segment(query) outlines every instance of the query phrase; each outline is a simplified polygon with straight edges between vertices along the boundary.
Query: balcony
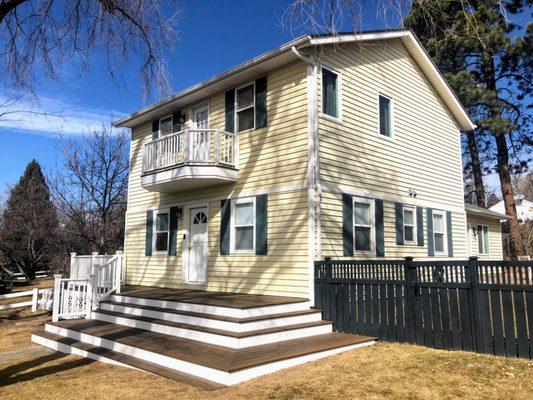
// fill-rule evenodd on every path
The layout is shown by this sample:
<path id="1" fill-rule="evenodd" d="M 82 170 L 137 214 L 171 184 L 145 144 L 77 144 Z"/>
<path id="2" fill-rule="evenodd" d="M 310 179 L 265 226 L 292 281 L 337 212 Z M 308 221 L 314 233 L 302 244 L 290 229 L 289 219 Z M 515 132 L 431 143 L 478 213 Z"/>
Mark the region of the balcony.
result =
<path id="1" fill-rule="evenodd" d="M 142 187 L 150 191 L 164 192 L 168 193 L 237 181 L 238 175 L 238 135 L 217 129 L 185 129 L 185 130 L 157 139 L 145 144 L 143 148 L 142 174 L 141 181 Z"/>

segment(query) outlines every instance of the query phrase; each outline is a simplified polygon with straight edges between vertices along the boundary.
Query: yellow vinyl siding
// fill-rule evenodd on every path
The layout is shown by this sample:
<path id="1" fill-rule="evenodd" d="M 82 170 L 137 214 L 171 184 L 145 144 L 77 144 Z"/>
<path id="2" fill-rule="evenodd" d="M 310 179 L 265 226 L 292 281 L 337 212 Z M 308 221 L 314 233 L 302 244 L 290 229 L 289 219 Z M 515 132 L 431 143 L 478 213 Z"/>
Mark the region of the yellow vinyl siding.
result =
<path id="1" fill-rule="evenodd" d="M 463 208 L 460 132 L 456 122 L 434 89 L 399 40 L 389 40 L 355 45 L 351 44 L 327 47 L 317 57 L 324 66 L 341 74 L 341 123 L 324 117 L 319 117 L 319 149 L 320 179 L 324 188 L 321 205 L 322 225 L 322 256 L 342 257 L 342 203 L 340 191 L 360 193 L 368 197 L 385 197 L 384 207 L 385 253 L 387 258 L 410 256 L 417 258 L 427 257 L 426 207 L 452 211 L 452 233 L 455 258 L 464 258 L 468 255 L 465 237 L 465 215 Z M 396 246 L 394 201 L 424 206 L 424 246 L 408 245 Z M 392 138 L 380 135 L 378 97 L 380 93 L 392 98 Z M 318 107 L 321 111 L 321 75 L 319 68 L 318 85 Z M 417 191 L 416 200 L 409 196 L 409 189 Z M 375 258 L 375 254 L 355 257 Z"/>
<path id="2" fill-rule="evenodd" d="M 142 144 L 151 140 L 151 121 L 133 128 L 131 150 L 130 185 L 126 226 L 127 281 L 131 284 L 153 285 L 165 287 L 184 287 L 182 271 L 183 233 L 183 220 L 178 221 L 177 256 L 160 255 L 145 256 L 146 209 L 197 201 L 209 204 L 207 286 L 199 286 L 208 290 L 234 291 L 269 294 L 279 294 L 308 297 L 308 236 L 307 232 L 308 216 L 307 190 L 287 190 L 287 188 L 302 188 L 306 185 L 307 167 L 307 89 L 306 66 L 301 62 L 296 62 L 267 73 L 267 127 L 239 133 L 239 175 L 237 183 L 212 186 L 170 194 L 146 191 L 141 185 L 142 163 Z M 228 197 L 234 198 L 258 191 L 270 190 L 276 192 L 268 194 L 268 255 L 243 254 L 224 256 L 219 255 L 220 225 L 220 199 Z M 209 97 L 209 127 L 225 130 L 225 91 Z M 201 101 L 180 110 L 191 116 L 192 106 L 199 106 Z"/>
<path id="3" fill-rule="evenodd" d="M 492 218 L 487 218 L 477 215 L 467 214 L 468 232 L 467 237 L 469 241 L 470 251 L 470 256 L 477 256 L 481 259 L 503 259 L 503 250 L 502 243 L 501 228 L 499 220 Z M 477 225 L 479 224 L 488 226 L 489 246 L 489 254 L 479 254 L 478 247 Z"/>

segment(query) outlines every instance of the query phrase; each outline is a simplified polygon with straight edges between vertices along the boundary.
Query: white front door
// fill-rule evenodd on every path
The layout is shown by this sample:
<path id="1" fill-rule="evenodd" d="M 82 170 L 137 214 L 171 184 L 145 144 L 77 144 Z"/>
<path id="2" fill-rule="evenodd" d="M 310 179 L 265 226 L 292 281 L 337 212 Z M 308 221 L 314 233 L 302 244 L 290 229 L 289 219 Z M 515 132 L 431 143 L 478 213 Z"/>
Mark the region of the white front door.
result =
<path id="1" fill-rule="evenodd" d="M 208 220 L 207 216 L 208 214 L 207 207 L 203 207 L 199 208 L 191 208 L 189 211 L 189 220 L 190 224 L 189 231 L 188 261 L 187 280 L 190 283 L 206 283 L 207 277 L 207 250 L 208 232 L 207 228 Z"/>
<path id="2" fill-rule="evenodd" d="M 197 162 L 209 162 L 210 131 L 205 131 L 209 128 L 208 117 L 208 106 L 205 105 L 198 108 L 193 109 L 193 131 L 191 131 L 190 143 L 191 147 L 190 160 Z"/>

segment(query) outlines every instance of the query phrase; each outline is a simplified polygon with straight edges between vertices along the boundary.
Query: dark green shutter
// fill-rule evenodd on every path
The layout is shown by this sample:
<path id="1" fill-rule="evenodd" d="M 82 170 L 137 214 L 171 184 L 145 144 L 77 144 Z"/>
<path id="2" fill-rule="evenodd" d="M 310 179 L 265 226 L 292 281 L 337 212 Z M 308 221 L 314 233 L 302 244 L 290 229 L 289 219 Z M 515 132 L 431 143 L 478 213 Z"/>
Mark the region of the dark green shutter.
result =
<path id="1" fill-rule="evenodd" d="M 177 242 L 178 220 L 178 207 L 171 207 L 169 215 L 170 220 L 169 223 L 169 240 L 168 255 L 175 256 L 177 253 Z"/>
<path id="2" fill-rule="evenodd" d="M 426 211 L 427 236 L 428 248 L 428 256 L 434 256 L 435 252 L 434 247 L 433 226 L 433 211 L 431 208 L 427 208 Z"/>
<path id="3" fill-rule="evenodd" d="M 267 78 L 263 77 L 256 80 L 255 87 L 255 127 L 258 128 L 265 127 L 267 124 Z"/>
<path id="4" fill-rule="evenodd" d="M 181 129 L 181 125 L 180 120 L 181 112 L 180 112 L 173 113 L 173 117 L 172 115 L 173 121 L 173 133 L 179 132 Z"/>
<path id="5" fill-rule="evenodd" d="M 159 119 L 152 121 L 152 140 L 154 140 L 158 139 L 159 135 Z"/>
<path id="6" fill-rule="evenodd" d="M 268 254 L 267 237 L 267 226 L 268 222 L 267 207 L 268 199 L 266 194 L 256 197 L 256 249 L 255 253 L 258 255 L 264 255 Z"/>
<path id="7" fill-rule="evenodd" d="M 230 199 L 225 199 L 221 201 L 221 217 L 220 240 L 220 255 L 230 255 L 230 229 L 231 231 L 230 222 L 231 212 Z"/>
<path id="8" fill-rule="evenodd" d="M 147 256 L 151 256 L 152 254 L 152 248 L 153 226 L 153 212 L 152 210 L 148 210 L 146 214 L 146 234 L 145 251 L 145 255 Z"/>
<path id="9" fill-rule="evenodd" d="M 375 218 L 376 240 L 376 256 L 381 257 L 385 256 L 384 231 L 384 217 L 383 204 L 383 200 L 379 199 L 375 199 Z"/>
<path id="10" fill-rule="evenodd" d="M 403 245 L 404 243 L 404 239 L 403 218 L 403 204 L 396 201 L 395 206 L 395 218 L 396 240 L 396 244 L 399 245 Z"/>
<path id="11" fill-rule="evenodd" d="M 353 240 L 353 200 L 351 195 L 345 194 L 343 192 L 342 197 L 343 208 L 342 211 L 342 225 L 343 247 L 343 256 L 352 256 L 354 247 Z"/>
<path id="12" fill-rule="evenodd" d="M 235 132 L 235 90 L 230 90 L 225 93 L 225 130 L 228 132 Z"/>
<path id="13" fill-rule="evenodd" d="M 421 207 L 416 207 L 417 219 L 417 234 L 418 246 L 424 246 L 423 225 L 423 208 Z"/>
<path id="14" fill-rule="evenodd" d="M 446 211 L 446 217 L 447 235 L 448 255 L 449 257 L 453 257 L 453 248 L 452 227 L 452 215 L 450 211 Z"/>

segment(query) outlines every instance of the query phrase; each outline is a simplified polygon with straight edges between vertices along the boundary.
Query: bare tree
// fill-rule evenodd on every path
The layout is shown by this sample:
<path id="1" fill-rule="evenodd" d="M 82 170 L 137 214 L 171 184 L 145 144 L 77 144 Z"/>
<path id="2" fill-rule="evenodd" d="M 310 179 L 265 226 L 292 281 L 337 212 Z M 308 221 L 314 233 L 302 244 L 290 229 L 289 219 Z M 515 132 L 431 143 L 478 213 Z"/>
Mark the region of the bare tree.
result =
<path id="1" fill-rule="evenodd" d="M 46 76 L 55 79 L 60 78 L 63 66 L 78 63 L 80 74 L 88 69 L 90 59 L 97 56 L 105 58 L 110 75 L 118 82 L 122 82 L 122 68 L 126 65 L 125 60 L 139 61 L 144 91 L 148 96 L 154 88 L 161 94 L 168 94 L 168 76 L 162 57 L 166 51 L 172 49 L 176 37 L 175 26 L 178 10 L 176 1 L 156 0 L 67 0 L 60 2 L 56 0 L 5 0 L 0 3 L 0 27 L 2 31 L 0 38 L 0 49 L 4 83 L 6 87 L 27 91 L 33 89 L 36 77 Z"/>
<path id="2" fill-rule="evenodd" d="M 103 126 L 101 130 L 77 137 L 61 138 L 60 146 L 63 162 L 52 181 L 52 193 L 60 214 L 64 235 L 64 245 L 71 251 L 87 253 L 94 251 L 105 253 L 111 253 L 123 247 L 129 164 L 129 140 L 126 132 L 108 129 Z"/>

